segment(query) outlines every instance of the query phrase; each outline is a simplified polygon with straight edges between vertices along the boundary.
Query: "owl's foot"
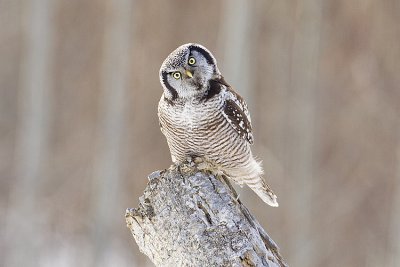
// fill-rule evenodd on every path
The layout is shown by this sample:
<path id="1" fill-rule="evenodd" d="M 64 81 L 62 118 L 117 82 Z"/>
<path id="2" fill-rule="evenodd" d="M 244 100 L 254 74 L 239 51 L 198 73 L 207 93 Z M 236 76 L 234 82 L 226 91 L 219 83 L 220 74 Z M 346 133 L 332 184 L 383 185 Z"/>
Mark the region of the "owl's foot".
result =
<path id="1" fill-rule="evenodd" d="M 193 164 L 196 165 L 197 169 L 201 171 L 206 171 L 211 169 L 210 167 L 210 163 L 203 158 L 204 157 L 196 156 L 190 156 L 192 157 L 188 157 L 188 161 Z"/>

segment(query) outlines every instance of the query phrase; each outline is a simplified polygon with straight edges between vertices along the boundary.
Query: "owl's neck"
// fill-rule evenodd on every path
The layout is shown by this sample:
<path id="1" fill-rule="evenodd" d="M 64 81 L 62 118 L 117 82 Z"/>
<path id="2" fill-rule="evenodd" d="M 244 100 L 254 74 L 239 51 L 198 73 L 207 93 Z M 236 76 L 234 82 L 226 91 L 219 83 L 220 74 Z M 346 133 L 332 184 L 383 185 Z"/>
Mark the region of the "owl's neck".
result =
<path id="1" fill-rule="evenodd" d="M 176 95 L 171 94 L 167 89 L 164 93 L 164 98 L 171 104 L 181 104 L 183 105 L 188 102 L 197 101 L 206 101 L 214 97 L 219 94 L 223 86 L 229 87 L 229 84 L 225 80 L 223 76 L 219 75 L 212 78 L 207 81 L 208 82 L 203 83 L 193 84 L 192 87 L 196 90 L 186 90 L 184 89 L 178 90 Z"/>
<path id="2" fill-rule="evenodd" d="M 207 100 L 212 98 L 217 95 L 221 92 L 223 86 L 230 87 L 228 83 L 224 80 L 224 77 L 220 75 L 220 76 L 210 80 L 209 81 L 208 87 L 206 92 L 202 95 L 201 100 L 207 101 Z"/>

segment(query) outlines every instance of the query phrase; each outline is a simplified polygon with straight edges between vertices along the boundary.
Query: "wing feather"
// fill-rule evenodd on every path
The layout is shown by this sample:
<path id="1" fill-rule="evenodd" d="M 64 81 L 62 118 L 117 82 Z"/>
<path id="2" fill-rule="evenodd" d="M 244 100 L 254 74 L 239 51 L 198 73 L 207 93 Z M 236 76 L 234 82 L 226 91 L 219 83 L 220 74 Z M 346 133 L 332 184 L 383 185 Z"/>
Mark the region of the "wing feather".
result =
<path id="1" fill-rule="evenodd" d="M 230 87 L 226 87 L 228 88 L 228 95 L 224 105 L 223 114 L 229 123 L 242 138 L 246 140 L 251 144 L 255 143 L 254 142 L 252 130 L 251 120 L 247 105 L 241 96 L 234 91 Z"/>

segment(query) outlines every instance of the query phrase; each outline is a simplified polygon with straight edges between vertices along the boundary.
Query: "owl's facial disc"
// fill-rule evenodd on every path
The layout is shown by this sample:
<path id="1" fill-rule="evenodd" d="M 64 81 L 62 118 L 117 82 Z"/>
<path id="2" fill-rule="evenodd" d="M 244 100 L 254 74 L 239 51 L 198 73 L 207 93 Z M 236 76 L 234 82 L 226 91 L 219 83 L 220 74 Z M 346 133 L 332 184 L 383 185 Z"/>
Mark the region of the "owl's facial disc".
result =
<path id="1" fill-rule="evenodd" d="M 220 76 L 215 59 L 209 51 L 201 45 L 193 44 L 186 44 L 179 47 L 169 55 L 163 63 L 160 70 L 160 79 L 164 89 L 165 96 L 171 100 L 174 100 L 178 98 L 186 99 L 194 97 L 201 97 L 208 89 L 210 80 Z"/>

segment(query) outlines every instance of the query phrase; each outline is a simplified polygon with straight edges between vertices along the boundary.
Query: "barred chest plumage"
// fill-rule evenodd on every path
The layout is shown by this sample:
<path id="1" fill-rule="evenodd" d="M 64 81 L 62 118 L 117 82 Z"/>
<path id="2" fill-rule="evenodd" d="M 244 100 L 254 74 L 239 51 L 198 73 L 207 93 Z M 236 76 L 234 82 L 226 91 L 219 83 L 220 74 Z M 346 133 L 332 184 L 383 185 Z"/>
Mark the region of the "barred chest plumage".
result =
<path id="1" fill-rule="evenodd" d="M 159 103 L 158 111 L 161 129 L 167 140 L 170 149 L 173 162 L 177 163 L 185 161 L 189 157 L 197 156 L 205 158 L 217 164 L 225 165 L 224 162 L 230 159 L 249 154 L 250 147 L 235 131 L 224 117 L 222 113 L 225 103 L 227 91 L 224 88 L 219 94 L 210 99 L 192 99 L 189 101 L 176 102 L 172 103 L 162 96 Z"/>

